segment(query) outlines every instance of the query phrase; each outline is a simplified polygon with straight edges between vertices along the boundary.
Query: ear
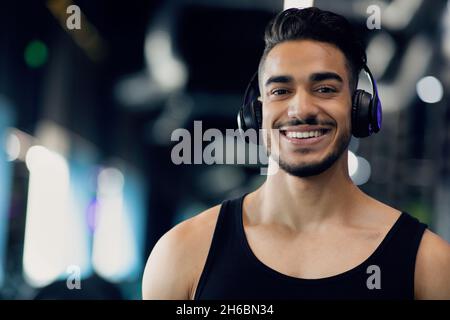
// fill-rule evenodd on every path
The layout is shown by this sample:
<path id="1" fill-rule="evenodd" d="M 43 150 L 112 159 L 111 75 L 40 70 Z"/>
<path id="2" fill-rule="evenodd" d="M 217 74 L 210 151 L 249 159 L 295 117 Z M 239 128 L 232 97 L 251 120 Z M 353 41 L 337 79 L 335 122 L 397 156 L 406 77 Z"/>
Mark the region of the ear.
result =
<path id="1" fill-rule="evenodd" d="M 260 96 L 256 99 L 262 103 L 263 101 L 262 97 Z"/>

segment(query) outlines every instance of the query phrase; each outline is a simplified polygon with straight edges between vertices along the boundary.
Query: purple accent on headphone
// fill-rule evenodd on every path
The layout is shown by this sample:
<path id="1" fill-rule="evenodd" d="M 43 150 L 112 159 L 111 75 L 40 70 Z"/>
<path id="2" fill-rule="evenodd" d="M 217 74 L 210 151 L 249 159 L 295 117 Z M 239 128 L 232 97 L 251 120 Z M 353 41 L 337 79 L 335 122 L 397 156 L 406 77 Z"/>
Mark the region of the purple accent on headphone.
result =
<path id="1" fill-rule="evenodd" d="M 382 121 L 382 107 L 379 99 L 378 98 L 377 105 L 377 116 L 378 124 L 378 128 L 381 129 Z"/>
<path id="2" fill-rule="evenodd" d="M 377 85 L 376 80 L 372 77 L 375 98 L 376 100 L 377 123 L 378 131 L 381 129 L 382 121 L 382 107 L 380 99 L 379 100 Z"/>

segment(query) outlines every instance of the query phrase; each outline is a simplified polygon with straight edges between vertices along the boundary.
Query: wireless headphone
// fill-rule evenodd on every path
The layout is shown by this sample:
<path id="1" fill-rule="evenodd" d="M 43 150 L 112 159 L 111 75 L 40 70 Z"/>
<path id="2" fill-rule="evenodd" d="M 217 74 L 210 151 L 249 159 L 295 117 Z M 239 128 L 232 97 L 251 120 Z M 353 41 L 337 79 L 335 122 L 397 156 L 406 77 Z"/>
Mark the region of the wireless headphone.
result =
<path id="1" fill-rule="evenodd" d="M 352 109 L 351 113 L 352 131 L 352 135 L 358 138 L 367 137 L 374 133 L 376 133 L 380 130 L 382 121 L 382 109 L 380 100 L 378 94 L 376 83 L 371 72 L 365 64 L 363 70 L 368 76 L 372 86 L 372 94 L 358 88 L 354 93 L 352 99 Z M 243 104 L 240 109 L 237 117 L 238 127 L 242 130 L 253 129 L 257 131 L 262 127 L 262 102 L 258 99 L 260 96 L 257 71 L 253 76 L 245 92 Z"/>

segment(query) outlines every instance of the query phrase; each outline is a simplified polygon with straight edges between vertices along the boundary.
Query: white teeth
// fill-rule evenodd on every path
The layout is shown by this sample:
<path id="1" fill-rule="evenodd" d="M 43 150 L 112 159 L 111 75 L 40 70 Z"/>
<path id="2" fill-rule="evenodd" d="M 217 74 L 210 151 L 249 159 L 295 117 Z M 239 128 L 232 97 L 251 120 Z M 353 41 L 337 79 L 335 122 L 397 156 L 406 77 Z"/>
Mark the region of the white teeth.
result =
<path id="1" fill-rule="evenodd" d="M 290 138 L 295 138 L 300 139 L 304 138 L 317 137 L 321 136 L 323 134 L 321 131 L 317 130 L 316 131 L 300 132 L 290 131 L 286 131 L 286 136 Z"/>

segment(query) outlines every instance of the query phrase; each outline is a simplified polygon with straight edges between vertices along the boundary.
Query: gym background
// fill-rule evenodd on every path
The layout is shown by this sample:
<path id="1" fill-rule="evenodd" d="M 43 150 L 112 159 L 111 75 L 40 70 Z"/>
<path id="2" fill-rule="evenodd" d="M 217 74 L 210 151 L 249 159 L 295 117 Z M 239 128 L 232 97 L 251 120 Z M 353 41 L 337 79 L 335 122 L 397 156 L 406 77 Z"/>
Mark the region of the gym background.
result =
<path id="1" fill-rule="evenodd" d="M 246 85 L 257 67 L 263 48 L 263 30 L 268 21 L 286 5 L 300 6 L 314 1 L 253 0 L 131 0 L 125 1 L 83 0 L 10 1 L 0 3 L 0 299 L 141 299 L 141 276 L 146 259 L 157 239 L 175 224 L 225 199 L 254 189 L 265 180 L 257 165 L 175 165 L 171 160 L 171 150 L 177 142 L 171 141 L 171 133 L 179 127 L 193 131 L 193 120 L 202 121 L 202 128 L 237 129 L 236 118 Z M 314 5 L 346 16 L 363 36 L 367 49 L 369 66 L 377 80 L 384 113 L 381 132 L 365 140 L 352 140 L 349 166 L 352 178 L 365 192 L 392 206 L 407 211 L 429 225 L 432 230 L 450 242 L 450 98 L 450 1 L 398 0 L 363 1 L 315 0 Z M 380 14 L 380 28 L 374 27 L 377 9 Z M 78 20 L 69 20 L 80 13 L 80 28 L 74 28 Z"/>

